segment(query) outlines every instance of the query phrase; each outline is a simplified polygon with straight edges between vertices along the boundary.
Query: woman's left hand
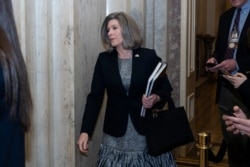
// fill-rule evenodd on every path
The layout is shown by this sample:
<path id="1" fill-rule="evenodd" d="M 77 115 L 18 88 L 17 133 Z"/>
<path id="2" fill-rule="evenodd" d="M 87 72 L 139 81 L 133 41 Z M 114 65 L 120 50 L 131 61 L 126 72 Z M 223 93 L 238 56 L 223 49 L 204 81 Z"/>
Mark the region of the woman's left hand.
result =
<path id="1" fill-rule="evenodd" d="M 143 107 L 148 109 L 151 108 L 152 108 L 152 106 L 156 103 L 160 101 L 160 97 L 159 96 L 155 94 L 151 94 L 151 95 L 147 97 L 144 95 L 143 94 L 142 101 Z"/>

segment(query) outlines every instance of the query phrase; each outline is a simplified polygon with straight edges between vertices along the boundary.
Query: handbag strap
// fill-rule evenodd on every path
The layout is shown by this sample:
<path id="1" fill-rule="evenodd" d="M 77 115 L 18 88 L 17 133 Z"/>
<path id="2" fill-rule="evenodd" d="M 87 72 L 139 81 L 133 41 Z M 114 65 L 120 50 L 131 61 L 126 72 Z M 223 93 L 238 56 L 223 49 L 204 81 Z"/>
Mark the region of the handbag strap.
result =
<path id="1" fill-rule="evenodd" d="M 167 102 L 165 104 L 169 103 L 168 104 L 168 109 L 175 109 L 176 107 L 174 102 L 171 96 L 172 95 L 168 96 L 167 97 Z M 165 109 L 152 109 L 153 113 L 162 111 Z"/>

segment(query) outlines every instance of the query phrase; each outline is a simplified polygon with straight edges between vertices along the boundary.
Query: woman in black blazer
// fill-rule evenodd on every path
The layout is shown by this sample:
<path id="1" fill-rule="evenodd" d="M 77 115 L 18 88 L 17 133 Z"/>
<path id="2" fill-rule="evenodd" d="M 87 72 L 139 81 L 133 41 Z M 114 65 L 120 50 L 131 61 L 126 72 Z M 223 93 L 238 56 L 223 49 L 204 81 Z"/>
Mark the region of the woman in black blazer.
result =
<path id="1" fill-rule="evenodd" d="M 168 98 L 171 94 L 172 88 L 166 75 L 166 73 L 157 79 L 151 94 L 148 98 L 144 94 L 146 89 L 147 81 L 156 66 L 161 59 L 156 54 L 154 50 L 141 47 L 143 42 L 138 26 L 132 18 L 123 12 L 109 14 L 104 20 L 101 31 L 102 42 L 107 46 L 108 50 L 99 54 L 95 67 L 91 88 L 91 92 L 88 95 L 82 122 L 81 133 L 77 143 L 82 153 L 87 153 L 88 149 L 88 142 L 94 130 L 98 115 L 102 105 L 105 91 L 107 94 L 107 100 L 103 130 L 104 134 L 103 140 L 100 148 L 97 166 L 105 166 L 109 167 L 114 166 L 131 166 L 129 167 L 138 166 L 144 167 L 151 166 L 164 166 L 172 167 L 176 166 L 171 151 L 157 157 L 153 157 L 148 154 L 143 124 L 143 117 L 140 116 L 142 106 L 147 109 L 156 108 L 160 109 L 164 106 Z"/>

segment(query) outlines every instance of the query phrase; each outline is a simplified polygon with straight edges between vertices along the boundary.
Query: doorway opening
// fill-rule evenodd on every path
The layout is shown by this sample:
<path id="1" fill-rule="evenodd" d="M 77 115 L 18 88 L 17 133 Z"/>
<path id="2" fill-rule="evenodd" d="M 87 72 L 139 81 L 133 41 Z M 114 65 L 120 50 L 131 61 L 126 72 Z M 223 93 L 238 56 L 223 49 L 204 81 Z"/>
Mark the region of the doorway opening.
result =
<path id="1" fill-rule="evenodd" d="M 216 38 L 218 25 L 220 14 L 227 10 L 230 6 L 229 1 L 205 0 L 196 0 L 196 20 L 195 24 L 196 39 L 195 50 L 196 54 L 195 59 L 196 74 L 195 85 L 195 111 L 193 120 L 190 123 L 195 136 L 196 135 L 201 132 L 206 132 L 210 133 L 211 137 L 212 150 L 214 154 L 217 154 L 221 144 L 222 140 L 222 135 L 220 121 L 220 117 L 218 108 L 215 102 L 216 84 L 217 74 L 212 74 L 205 71 L 205 63 L 212 54 Z M 191 150 L 187 153 L 186 157 L 177 158 L 177 162 L 179 167 L 190 166 L 199 166 L 199 149 L 195 146 L 196 142 Z M 226 153 L 223 159 L 220 163 L 214 163 L 210 162 L 209 166 L 213 166 L 220 167 L 228 166 Z"/>

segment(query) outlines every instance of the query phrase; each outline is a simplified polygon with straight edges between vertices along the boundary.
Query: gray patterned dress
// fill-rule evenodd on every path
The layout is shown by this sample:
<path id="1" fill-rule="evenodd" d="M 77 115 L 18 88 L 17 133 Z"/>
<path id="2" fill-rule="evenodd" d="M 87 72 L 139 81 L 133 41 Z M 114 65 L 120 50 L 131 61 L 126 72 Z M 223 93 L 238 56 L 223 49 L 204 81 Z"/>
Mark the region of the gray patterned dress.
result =
<path id="1" fill-rule="evenodd" d="M 171 151 L 156 157 L 150 156 L 147 152 L 147 148 L 145 136 L 138 134 L 133 125 L 130 116 L 129 116 L 127 129 L 125 135 L 121 137 L 114 137 L 104 133 L 103 139 L 99 153 L 99 158 L 97 164 L 98 167 L 177 167 Z M 130 59 L 118 59 L 119 69 L 123 84 L 127 91 L 128 92 L 130 84 L 131 75 L 132 69 L 132 58 Z"/>

